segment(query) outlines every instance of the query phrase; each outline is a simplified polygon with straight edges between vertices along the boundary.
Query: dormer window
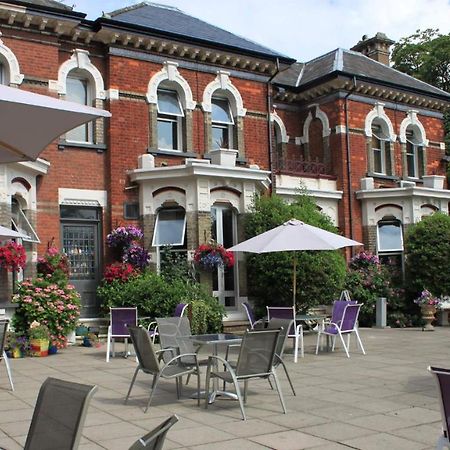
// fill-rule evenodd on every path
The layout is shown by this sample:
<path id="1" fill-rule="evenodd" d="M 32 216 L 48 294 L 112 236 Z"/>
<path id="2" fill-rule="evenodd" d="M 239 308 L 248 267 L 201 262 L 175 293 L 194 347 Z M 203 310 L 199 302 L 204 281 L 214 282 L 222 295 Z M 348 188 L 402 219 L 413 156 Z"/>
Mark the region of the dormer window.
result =
<path id="1" fill-rule="evenodd" d="M 226 98 L 214 98 L 213 96 L 211 103 L 212 136 L 212 149 L 225 148 L 233 148 L 234 120 L 231 111 L 230 104 Z"/>
<path id="2" fill-rule="evenodd" d="M 157 130 L 158 136 L 158 148 L 165 150 L 173 150 L 182 151 L 182 118 L 185 116 L 178 96 L 176 91 L 158 89 L 157 100 L 158 117 L 157 122 L 158 126 Z"/>

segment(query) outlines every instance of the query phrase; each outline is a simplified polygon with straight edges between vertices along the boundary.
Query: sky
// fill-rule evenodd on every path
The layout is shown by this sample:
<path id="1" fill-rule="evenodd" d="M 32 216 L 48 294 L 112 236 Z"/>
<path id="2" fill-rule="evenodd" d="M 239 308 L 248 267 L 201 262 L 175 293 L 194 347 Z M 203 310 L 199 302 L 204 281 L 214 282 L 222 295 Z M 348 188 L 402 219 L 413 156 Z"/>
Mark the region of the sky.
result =
<path id="1" fill-rule="evenodd" d="M 371 38 L 378 32 L 383 32 L 390 38 L 396 41 L 412 34 L 418 29 L 437 28 L 444 34 L 450 33 L 450 0 L 281 0 L 275 1 L 259 0 L 159 0 L 154 3 L 175 6 L 188 14 L 258 43 L 301 62 L 308 61 L 338 47 L 349 49 L 359 41 L 364 34 Z M 102 11 L 109 12 L 139 2 L 139 0 L 64 0 L 63 3 L 75 7 L 76 11 L 87 13 L 90 20 L 101 16 Z"/>

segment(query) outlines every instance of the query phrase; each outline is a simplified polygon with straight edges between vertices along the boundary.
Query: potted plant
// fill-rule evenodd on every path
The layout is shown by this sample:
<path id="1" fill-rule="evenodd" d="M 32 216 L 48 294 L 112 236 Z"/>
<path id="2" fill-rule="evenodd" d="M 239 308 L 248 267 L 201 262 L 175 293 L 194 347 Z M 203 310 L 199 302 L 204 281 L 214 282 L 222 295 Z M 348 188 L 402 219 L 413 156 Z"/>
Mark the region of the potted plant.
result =
<path id="1" fill-rule="evenodd" d="M 415 303 L 420 306 L 423 320 L 425 321 L 425 325 L 423 327 L 423 331 L 433 331 L 434 329 L 432 323 L 435 319 L 436 308 L 440 306 L 440 300 L 436 297 L 429 291 L 425 288 L 421 293 L 419 297 L 414 300 Z"/>
<path id="2" fill-rule="evenodd" d="M 24 247 L 20 244 L 13 241 L 8 241 L 4 246 L 0 246 L 0 266 L 10 272 L 16 271 L 25 267 L 26 263 L 26 253 Z"/>
<path id="3" fill-rule="evenodd" d="M 21 358 L 26 355 L 29 348 L 27 337 L 13 332 L 8 332 L 6 339 L 6 346 L 5 346 L 8 356 L 14 358 Z"/>
<path id="4" fill-rule="evenodd" d="M 42 357 L 43 356 L 48 356 L 49 343 L 50 335 L 48 327 L 36 321 L 32 322 L 28 331 L 28 338 L 29 336 L 31 355 L 36 356 Z"/>
<path id="5" fill-rule="evenodd" d="M 234 256 L 232 252 L 228 251 L 221 245 L 213 242 L 214 243 L 200 245 L 194 252 L 194 264 L 202 270 L 211 272 L 220 267 L 229 268 L 234 265 Z"/>

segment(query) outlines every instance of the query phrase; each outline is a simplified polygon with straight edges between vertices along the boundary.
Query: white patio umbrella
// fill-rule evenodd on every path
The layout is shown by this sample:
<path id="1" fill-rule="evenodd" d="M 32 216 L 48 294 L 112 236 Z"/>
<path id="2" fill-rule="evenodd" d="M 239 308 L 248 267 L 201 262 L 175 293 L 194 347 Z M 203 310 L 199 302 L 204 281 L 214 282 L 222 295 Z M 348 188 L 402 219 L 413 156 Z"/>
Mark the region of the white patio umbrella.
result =
<path id="1" fill-rule="evenodd" d="M 296 219 L 292 219 L 275 228 L 240 243 L 228 249 L 231 251 L 240 251 L 254 253 L 268 253 L 282 251 L 293 251 L 293 301 L 295 307 L 296 293 L 296 270 L 297 264 L 296 251 L 309 250 L 334 250 L 349 246 L 359 246 L 364 244 L 356 241 L 305 223 Z"/>
<path id="2" fill-rule="evenodd" d="M 13 230 L 0 225 L 0 241 L 3 240 L 7 239 L 20 238 L 27 238 L 30 237 L 23 234 Z"/>
<path id="3" fill-rule="evenodd" d="M 108 117 L 112 115 L 107 111 L 26 91 L 19 89 L 0 85 L 0 163 L 6 163 L 30 160 L 35 160 L 44 148 L 60 135 L 76 127 L 99 117 Z"/>

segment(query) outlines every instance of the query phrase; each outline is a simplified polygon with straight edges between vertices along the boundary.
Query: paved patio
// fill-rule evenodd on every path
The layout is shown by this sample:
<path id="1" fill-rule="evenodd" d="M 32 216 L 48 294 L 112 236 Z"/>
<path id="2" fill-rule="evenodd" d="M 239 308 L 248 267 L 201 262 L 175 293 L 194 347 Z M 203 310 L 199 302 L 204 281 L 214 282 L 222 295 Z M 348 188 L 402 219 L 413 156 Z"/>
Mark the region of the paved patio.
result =
<path id="1" fill-rule="evenodd" d="M 0 446 L 10 450 L 20 449 L 25 441 L 39 387 L 46 377 L 51 376 L 100 386 L 90 406 L 83 434 L 80 450 L 127 449 L 133 442 L 174 412 L 181 419 L 169 432 L 164 449 L 304 449 L 327 450 L 348 449 L 433 449 L 440 431 L 440 415 L 434 378 L 425 371 L 428 365 L 450 367 L 450 328 L 437 328 L 435 332 L 426 333 L 416 329 L 364 329 L 360 331 L 368 355 L 363 356 L 352 346 L 351 358 L 347 359 L 342 351 L 314 355 L 315 335 L 306 336 L 305 358 L 294 364 L 292 354 L 285 355 L 297 394 L 293 396 L 280 366 L 279 374 L 288 411 L 286 415 L 282 414 L 278 398 L 266 381 L 251 382 L 247 408 L 248 421 L 242 421 L 237 403 L 230 400 L 219 400 L 206 411 L 187 396 L 194 390 L 195 380 L 185 389 L 183 398 L 177 401 L 174 381 L 163 381 L 147 414 L 142 413 L 148 396 L 150 376 L 140 375 L 128 405 L 122 404 L 135 367 L 135 358 L 114 358 L 108 365 L 105 361 L 105 344 L 100 348 L 71 347 L 52 357 L 11 360 L 16 392 L 10 392 L 4 365 L 0 365 Z"/>

